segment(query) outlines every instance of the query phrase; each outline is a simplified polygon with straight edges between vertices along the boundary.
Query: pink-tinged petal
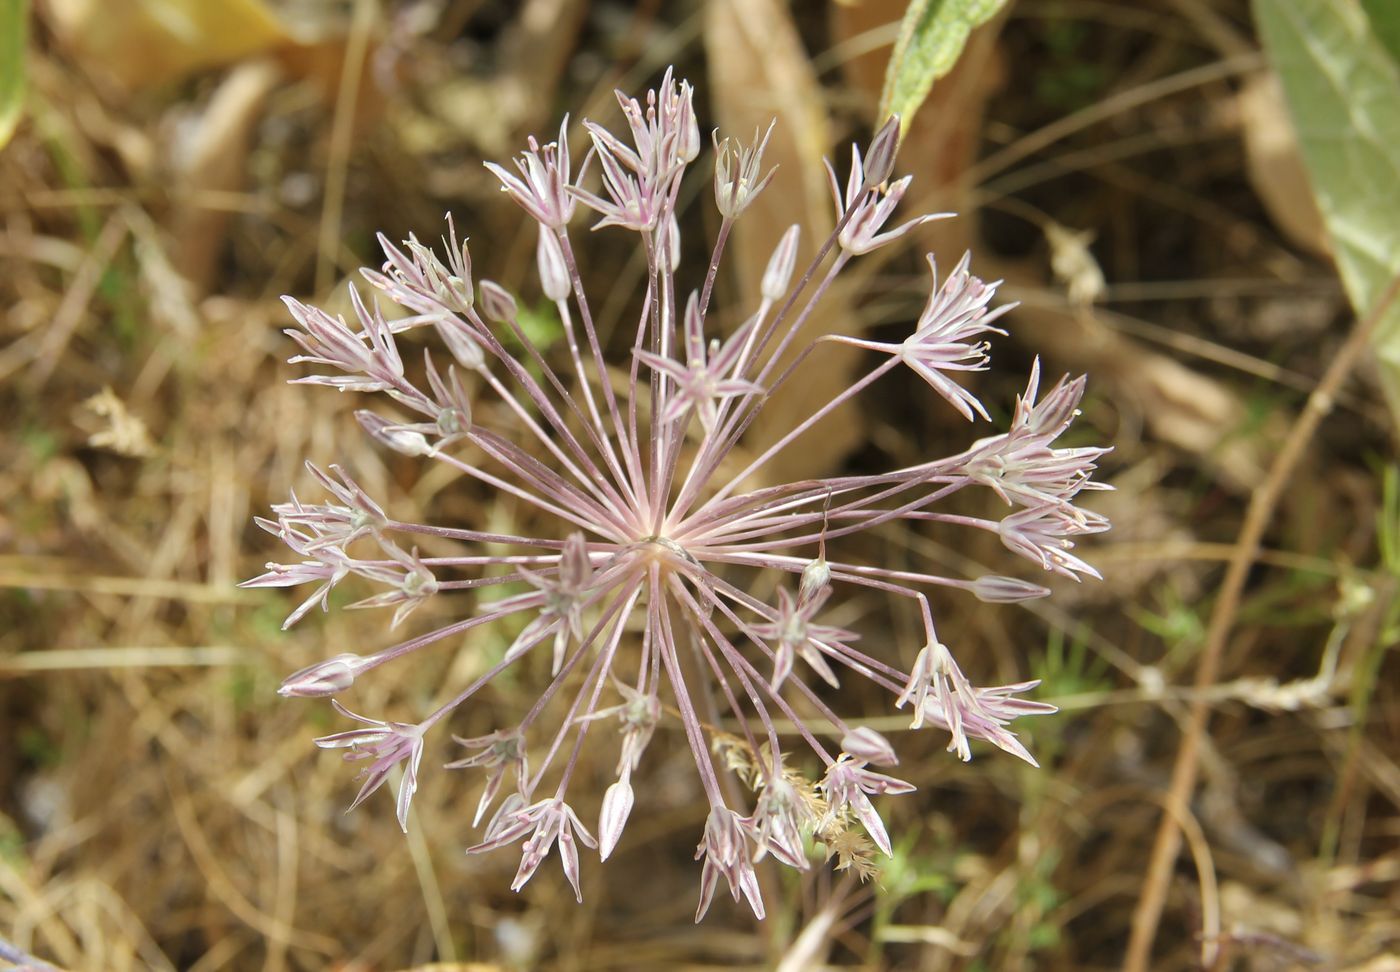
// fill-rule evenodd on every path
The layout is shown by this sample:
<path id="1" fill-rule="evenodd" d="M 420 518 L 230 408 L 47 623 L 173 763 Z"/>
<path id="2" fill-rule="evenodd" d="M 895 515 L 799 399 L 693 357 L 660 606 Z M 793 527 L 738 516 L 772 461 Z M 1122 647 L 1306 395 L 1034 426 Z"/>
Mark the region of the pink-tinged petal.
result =
<path id="1" fill-rule="evenodd" d="M 740 889 L 747 900 L 756 918 L 762 921 L 765 917 L 765 910 L 756 874 L 753 868 L 749 866 L 741 873 L 739 881 Z"/>
<path id="2" fill-rule="evenodd" d="M 702 869 L 700 884 L 700 894 L 694 921 L 698 924 L 704 917 L 709 910 L 718 881 L 719 875 L 718 867 L 707 860 Z"/>
<path id="3" fill-rule="evenodd" d="M 580 876 L 579 858 L 574 838 L 566 826 L 558 837 L 559 852 L 563 871 L 575 893 L 577 902 L 582 903 L 582 897 L 579 880 Z"/>
<path id="4" fill-rule="evenodd" d="M 929 681 L 932 676 L 932 664 L 930 646 L 925 646 L 919 652 L 904 689 L 896 699 L 895 704 L 899 709 L 912 700 L 914 704 L 914 720 L 911 727 L 916 729 L 922 726 L 925 703 L 929 690 Z"/>
<path id="5" fill-rule="evenodd" d="M 850 805 L 871 838 L 879 849 L 887 856 L 892 857 L 892 849 L 889 837 L 882 820 L 869 799 L 862 793 L 857 792 L 852 799 Z"/>
<path id="6" fill-rule="evenodd" d="M 418 772 L 423 752 L 423 741 L 421 736 L 416 739 L 404 770 L 397 798 L 396 815 L 402 831 L 407 834 L 407 819 L 412 799 L 418 789 Z"/>

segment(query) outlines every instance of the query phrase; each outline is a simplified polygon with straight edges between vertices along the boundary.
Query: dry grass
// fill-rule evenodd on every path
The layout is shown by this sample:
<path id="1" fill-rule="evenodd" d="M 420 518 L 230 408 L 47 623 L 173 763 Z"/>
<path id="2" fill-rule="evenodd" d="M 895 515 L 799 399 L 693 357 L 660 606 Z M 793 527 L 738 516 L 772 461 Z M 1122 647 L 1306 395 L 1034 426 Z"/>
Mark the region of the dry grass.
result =
<path id="1" fill-rule="evenodd" d="M 896 0 L 839 8 L 764 3 L 813 57 L 725 85 L 704 83 L 731 21 L 695 4 L 443 0 L 376 20 L 374 2 L 285 5 L 318 39 L 267 38 L 165 77 L 133 77 L 61 15 L 72 3 L 39 4 L 28 119 L 0 157 L 0 290 L 0 713 L 0 937 L 64 969 L 99 970 L 466 969 L 1097 969 L 1121 964 L 1164 812 L 1185 839 L 1166 872 L 1151 969 L 1400 969 L 1400 701 L 1393 648 L 1400 622 L 1400 501 L 1395 500 L 1394 432 L 1363 364 L 1308 436 L 1306 402 L 1353 326 L 1330 267 L 1271 223 L 1244 163 L 1240 86 L 1259 66 L 1243 0 L 1017 3 L 909 140 L 902 162 L 937 202 L 968 214 L 929 246 L 969 246 L 1024 300 L 982 398 L 1009 402 L 1032 352 L 1091 375 L 1085 424 L 1116 447 L 1102 508 L 1117 526 L 1090 554 L 1108 581 L 1058 592 L 1031 612 L 940 605 L 972 670 L 1007 682 L 1031 670 L 1065 711 L 1030 728 L 1041 771 L 987 751 L 965 767 L 856 689 L 841 704 L 893 733 L 917 794 L 886 803 L 898 856 L 869 884 L 818 868 L 801 881 L 765 871 L 766 924 L 720 902 L 704 926 L 692 926 L 700 819 L 684 744 L 663 726 L 649 755 L 637 818 L 608 864 L 585 863 L 582 907 L 549 865 L 521 896 L 508 891 L 513 856 L 464 857 L 476 792 L 457 774 L 427 771 L 406 840 L 384 799 L 345 817 L 352 772 L 309 740 L 330 723 L 328 707 L 276 699 L 281 675 L 336 650 L 387 643 L 385 618 L 333 611 L 282 634 L 283 597 L 233 587 L 278 553 L 250 519 L 304 480 L 301 461 L 342 462 L 401 515 L 506 527 L 528 513 L 478 491 L 426 476 L 366 446 L 341 395 L 291 386 L 279 293 L 322 299 L 372 252 L 372 231 L 432 233 L 449 206 L 472 235 L 478 273 L 512 286 L 527 278 L 534 242 L 479 168 L 568 112 L 604 114 L 612 85 L 641 86 L 670 62 L 721 98 L 781 102 L 753 85 L 815 70 L 809 102 L 838 138 L 862 131 Z M 416 712 L 475 669 L 496 634 L 485 632 L 355 688 L 359 709 Z M 897 390 L 872 399 L 849 464 L 919 455 L 966 434 L 908 409 Z M 909 319 L 916 259 L 877 268 L 851 300 L 873 328 Z M 995 548 L 944 548 L 935 533 L 888 532 L 868 554 L 888 562 L 999 563 Z M 452 729 L 481 735 L 530 699 L 531 673 L 501 683 Z M 859 605 L 906 665 L 916 653 L 909 622 L 873 599 Z M 1050 271 L 1053 256 L 1074 275 L 1101 268 L 1106 285 L 1096 304 L 1074 303 Z M 638 271 L 604 234 L 590 240 L 591 269 L 625 283 Z M 1245 513 L 1291 435 L 1299 446 L 1262 515 Z M 1049 226 L 1096 230 L 1091 255 L 1051 252 Z M 1199 782 L 1167 793 L 1185 739 L 1198 748 Z M 605 779 L 611 752 L 583 772 Z M 723 101 L 701 116 L 744 114 Z"/>

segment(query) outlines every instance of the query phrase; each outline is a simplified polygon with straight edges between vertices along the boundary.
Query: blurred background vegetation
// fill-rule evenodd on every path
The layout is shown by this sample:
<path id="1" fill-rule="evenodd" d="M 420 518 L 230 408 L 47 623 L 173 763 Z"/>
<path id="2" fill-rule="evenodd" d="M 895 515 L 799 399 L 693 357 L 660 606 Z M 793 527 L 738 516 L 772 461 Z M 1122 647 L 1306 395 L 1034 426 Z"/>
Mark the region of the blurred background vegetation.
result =
<path id="1" fill-rule="evenodd" d="M 1399 487 L 1395 463 L 1396 314 L 1371 314 L 1400 265 L 1400 14 L 1389 0 L 976 0 L 962 5 L 981 25 L 910 121 L 898 170 L 915 174 L 916 209 L 959 211 L 831 297 L 826 325 L 896 333 L 918 314 L 925 250 L 950 263 L 970 247 L 974 270 L 1020 301 L 978 394 L 1006 414 L 1036 353 L 1052 373 L 1088 371 L 1083 441 L 1114 445 L 1098 507 L 1116 526 L 1084 551 L 1106 582 L 1067 585 L 1025 610 L 940 602 L 940 624 L 971 676 L 987 683 L 1035 677 L 1062 712 L 1024 727 L 1041 770 L 984 748 L 965 766 L 856 684 L 837 696 L 842 711 L 892 733 L 917 794 L 883 802 L 898 853 L 868 883 L 818 866 L 806 875 L 770 873 L 768 922 L 719 901 L 704 925 L 692 926 L 702 816 L 684 744 L 662 725 L 630 830 L 607 866 L 585 861 L 581 907 L 551 864 L 519 896 L 507 890 L 516 856 L 464 857 L 476 781 L 427 771 L 406 839 L 384 799 L 346 816 L 354 772 L 309 742 L 332 723 L 328 706 L 277 699 L 283 675 L 325 655 L 387 644 L 386 617 L 333 611 L 281 633 L 288 598 L 233 587 L 282 552 L 250 520 L 306 480 L 301 461 L 341 462 L 399 515 L 507 529 L 529 511 L 369 448 L 341 396 L 290 386 L 280 293 L 336 305 L 355 267 L 378 262 L 373 232 L 434 239 L 448 210 L 471 239 L 477 275 L 499 280 L 536 308 L 532 233 L 481 166 L 585 116 L 615 121 L 614 87 L 639 92 L 670 65 L 697 84 L 701 126 L 744 135 L 775 116 L 776 178 L 740 227 L 720 301 L 739 305 L 784 226 L 802 221 L 819 240 L 833 219 L 818 161 L 873 129 L 906 0 L 37 0 L 0 6 L 0 554 L 0 933 L 15 947 L 70 970 L 517 969 L 1191 969 L 1400 969 Z M 969 432 L 895 383 L 869 396 L 787 474 L 886 466 L 963 448 Z M 484 631 L 355 689 L 355 707 L 405 717 L 426 707 L 509 635 Z M 638 256 L 606 232 L 588 237 L 584 257 L 605 328 L 637 306 Z M 881 533 L 866 556 L 969 573 L 1007 560 L 995 543 L 947 548 L 936 530 Z M 528 670 L 496 684 L 452 730 L 478 736 L 527 706 L 535 674 Z M 907 667 L 918 650 L 913 621 L 873 598 L 857 604 L 865 631 Z M 716 223 L 697 170 L 685 229 L 698 254 Z M 531 322 L 546 343 L 558 324 L 543 310 Z M 956 3 L 917 3 L 930 17 Z"/>

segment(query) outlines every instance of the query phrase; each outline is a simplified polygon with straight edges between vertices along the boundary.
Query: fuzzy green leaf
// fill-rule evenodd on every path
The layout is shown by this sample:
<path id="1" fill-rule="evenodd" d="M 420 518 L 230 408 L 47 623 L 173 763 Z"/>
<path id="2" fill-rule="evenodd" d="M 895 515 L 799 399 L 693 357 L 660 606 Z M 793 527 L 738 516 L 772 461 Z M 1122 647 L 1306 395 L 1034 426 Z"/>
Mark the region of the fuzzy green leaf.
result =
<path id="1" fill-rule="evenodd" d="M 1312 185 L 1331 237 L 1338 270 L 1356 313 L 1365 314 L 1400 270 L 1400 68 L 1378 36 L 1358 0 L 1255 0 L 1255 15 L 1270 58 L 1281 79 Z M 1373 343 L 1383 386 L 1395 418 L 1400 422 L 1400 309 L 1396 307 L 1382 321 Z"/>
<path id="2" fill-rule="evenodd" d="M 7 144 L 21 118 L 25 97 L 25 55 L 28 27 L 28 0 L 0 0 L 0 148 Z"/>
<path id="3" fill-rule="evenodd" d="M 926 98 L 934 82 L 951 70 L 961 53 L 972 30 L 989 20 L 1004 6 L 1006 0 L 912 0 L 901 25 L 889 62 L 878 117 L 883 119 L 897 113 L 902 119 L 902 130 L 906 130 L 914 114 Z"/>

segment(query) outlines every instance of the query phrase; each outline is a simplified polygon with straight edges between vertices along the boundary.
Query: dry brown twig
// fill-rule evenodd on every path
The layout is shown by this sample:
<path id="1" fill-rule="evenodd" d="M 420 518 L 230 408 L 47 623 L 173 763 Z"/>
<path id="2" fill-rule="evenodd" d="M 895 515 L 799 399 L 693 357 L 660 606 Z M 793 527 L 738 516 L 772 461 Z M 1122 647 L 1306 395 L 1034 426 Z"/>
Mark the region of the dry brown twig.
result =
<path id="1" fill-rule="evenodd" d="M 1224 648 L 1238 612 L 1246 578 L 1260 548 L 1264 534 L 1285 487 L 1322 419 L 1332 410 L 1339 389 L 1369 345 L 1369 340 L 1400 292 L 1400 275 L 1392 280 L 1368 313 L 1360 318 L 1330 364 L 1294 424 L 1263 481 L 1250 500 L 1236 546 L 1212 612 L 1195 684 L 1198 691 L 1208 689 L 1217 679 Z M 1210 708 L 1206 697 L 1199 694 L 1191 706 L 1189 722 L 1175 761 L 1165 805 L 1168 811 L 1159 824 L 1142 892 L 1133 919 L 1124 968 L 1128 972 L 1145 972 L 1165 902 L 1172 866 L 1181 848 L 1180 824 L 1194 790 L 1199 766 L 1201 743 L 1207 729 Z"/>

